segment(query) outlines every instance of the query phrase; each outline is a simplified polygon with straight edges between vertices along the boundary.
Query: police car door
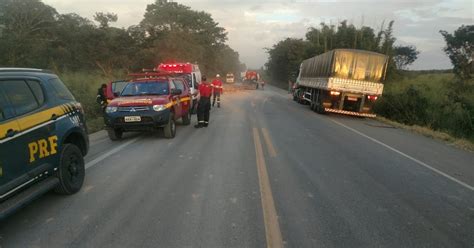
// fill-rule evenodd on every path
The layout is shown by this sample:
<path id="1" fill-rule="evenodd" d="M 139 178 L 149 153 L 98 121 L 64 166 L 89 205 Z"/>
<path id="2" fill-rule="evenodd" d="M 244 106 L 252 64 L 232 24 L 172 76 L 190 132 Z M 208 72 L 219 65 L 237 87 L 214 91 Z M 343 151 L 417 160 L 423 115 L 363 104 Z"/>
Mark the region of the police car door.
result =
<path id="1" fill-rule="evenodd" d="M 18 175 L 16 169 L 20 165 L 18 160 L 16 160 L 16 150 L 20 145 L 17 140 L 16 137 L 20 131 L 19 123 L 14 118 L 13 110 L 2 87 L 2 84 L 0 80 L 0 194 L 1 198 L 11 189 L 22 183 L 18 181 L 14 182 Z"/>
<path id="2" fill-rule="evenodd" d="M 10 180 L 9 184 L 17 187 L 24 183 L 31 181 L 42 172 L 51 164 L 51 160 L 57 152 L 57 139 L 52 138 L 51 132 L 51 128 L 48 124 L 49 117 L 45 118 L 45 111 L 47 107 L 43 105 L 45 99 L 43 90 L 40 82 L 36 80 L 12 79 L 0 81 L 0 86 L 13 114 L 17 124 L 18 132 L 14 133 L 10 140 L 2 144 L 2 150 L 8 153 L 5 159 L 8 165 L 4 165 L 4 172 L 6 180 Z"/>

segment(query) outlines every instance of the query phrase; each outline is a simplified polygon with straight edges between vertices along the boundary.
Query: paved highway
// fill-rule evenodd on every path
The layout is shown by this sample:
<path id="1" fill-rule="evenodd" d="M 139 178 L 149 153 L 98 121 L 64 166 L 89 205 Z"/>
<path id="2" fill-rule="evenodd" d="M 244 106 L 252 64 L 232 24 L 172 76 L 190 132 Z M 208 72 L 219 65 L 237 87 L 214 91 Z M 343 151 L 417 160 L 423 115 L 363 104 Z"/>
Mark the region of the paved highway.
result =
<path id="1" fill-rule="evenodd" d="M 474 247 L 474 154 L 456 149 L 448 144 L 430 139 L 371 120 L 334 115 L 319 115 L 292 101 L 285 92 L 268 86 L 266 90 L 239 92 L 223 95 L 223 108 L 212 110 L 210 128 L 196 130 L 191 126 L 178 126 L 176 139 L 168 140 L 153 134 L 130 134 L 121 142 L 110 142 L 104 131 L 91 135 L 91 150 L 87 158 L 87 174 L 83 189 L 76 195 L 65 197 L 49 193 L 0 223 L 0 245 L 4 247 L 282 247 Z"/>

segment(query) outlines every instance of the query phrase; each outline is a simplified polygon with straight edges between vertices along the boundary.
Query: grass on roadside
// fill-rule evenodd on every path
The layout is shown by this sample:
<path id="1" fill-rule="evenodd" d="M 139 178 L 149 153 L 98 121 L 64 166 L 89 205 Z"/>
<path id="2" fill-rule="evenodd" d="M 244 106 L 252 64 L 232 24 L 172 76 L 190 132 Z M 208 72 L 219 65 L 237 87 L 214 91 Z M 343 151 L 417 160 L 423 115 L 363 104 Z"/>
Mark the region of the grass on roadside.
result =
<path id="1" fill-rule="evenodd" d="M 101 84 L 114 80 L 123 78 L 124 73 L 116 72 L 115 75 L 106 76 L 102 73 L 98 71 L 93 71 L 89 72 L 64 72 L 57 74 L 75 97 L 77 101 L 81 103 L 84 109 L 86 117 L 86 121 L 88 128 L 88 132 L 91 133 L 96 132 L 102 129 L 104 125 L 100 106 L 96 101 L 97 91 Z"/>
<path id="2" fill-rule="evenodd" d="M 429 128 L 416 125 L 407 125 L 390 120 L 383 117 L 376 117 L 377 120 L 395 127 L 402 129 L 408 130 L 412 132 L 420 134 L 427 137 L 443 141 L 448 143 L 458 148 L 469 151 L 474 152 L 474 141 L 466 140 L 468 139 L 457 138 L 447 133 L 433 130 Z"/>

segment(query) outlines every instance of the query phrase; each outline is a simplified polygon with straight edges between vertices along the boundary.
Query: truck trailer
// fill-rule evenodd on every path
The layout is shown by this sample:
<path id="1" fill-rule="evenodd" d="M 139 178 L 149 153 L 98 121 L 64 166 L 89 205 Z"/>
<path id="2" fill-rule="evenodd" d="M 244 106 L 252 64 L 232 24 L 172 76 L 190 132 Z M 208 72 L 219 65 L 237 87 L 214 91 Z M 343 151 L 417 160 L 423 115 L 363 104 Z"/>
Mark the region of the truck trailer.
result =
<path id="1" fill-rule="evenodd" d="M 384 86 L 383 81 L 385 78 L 389 58 L 385 55 L 373 52 L 351 49 L 335 49 L 303 61 L 300 66 L 300 70 L 296 83 L 296 88 L 293 94 L 293 99 L 301 103 L 305 103 L 310 105 L 311 109 L 319 113 L 324 113 L 328 112 L 358 116 L 365 117 L 375 117 L 372 108 L 375 102 L 382 94 Z"/>

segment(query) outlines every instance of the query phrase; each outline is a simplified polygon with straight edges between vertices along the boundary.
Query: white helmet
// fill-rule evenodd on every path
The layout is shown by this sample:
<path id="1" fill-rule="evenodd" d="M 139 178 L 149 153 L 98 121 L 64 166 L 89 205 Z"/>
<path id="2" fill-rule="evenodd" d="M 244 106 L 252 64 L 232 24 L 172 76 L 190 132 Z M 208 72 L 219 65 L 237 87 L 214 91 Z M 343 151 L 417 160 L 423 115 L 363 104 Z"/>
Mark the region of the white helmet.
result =
<path id="1" fill-rule="evenodd" d="M 220 77 L 220 74 L 217 74 L 216 77 Z"/>

